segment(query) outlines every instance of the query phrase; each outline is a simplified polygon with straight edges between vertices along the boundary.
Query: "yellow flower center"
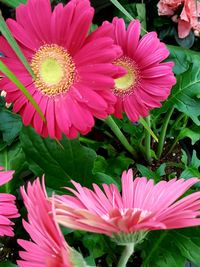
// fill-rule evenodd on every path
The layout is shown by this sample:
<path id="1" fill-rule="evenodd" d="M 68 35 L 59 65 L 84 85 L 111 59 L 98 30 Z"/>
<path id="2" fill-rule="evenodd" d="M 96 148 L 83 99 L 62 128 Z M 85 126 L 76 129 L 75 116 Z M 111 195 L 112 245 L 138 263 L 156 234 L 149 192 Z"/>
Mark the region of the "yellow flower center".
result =
<path id="1" fill-rule="evenodd" d="M 115 61 L 114 64 L 123 68 L 126 69 L 127 73 L 123 76 L 119 78 L 115 79 L 115 84 L 114 93 L 119 96 L 123 96 L 130 95 L 131 92 L 133 91 L 137 84 L 139 79 L 138 78 L 138 71 L 134 63 L 130 58 L 123 56 Z"/>
<path id="2" fill-rule="evenodd" d="M 39 49 L 35 54 L 32 59 L 31 63 L 31 67 L 35 75 L 35 80 L 34 82 L 36 87 L 44 94 L 50 96 L 54 96 L 68 91 L 73 83 L 75 78 L 75 66 L 73 62 L 72 58 L 68 52 L 63 48 L 55 44 L 50 45 L 45 45 L 39 48 Z"/>

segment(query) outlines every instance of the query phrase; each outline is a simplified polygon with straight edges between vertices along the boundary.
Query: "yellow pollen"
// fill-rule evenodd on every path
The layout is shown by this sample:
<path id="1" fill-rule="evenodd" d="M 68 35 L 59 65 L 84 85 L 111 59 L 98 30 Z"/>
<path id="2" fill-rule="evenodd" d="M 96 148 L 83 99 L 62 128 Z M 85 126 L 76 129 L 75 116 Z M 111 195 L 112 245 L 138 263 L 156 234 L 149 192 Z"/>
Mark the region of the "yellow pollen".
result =
<path id="1" fill-rule="evenodd" d="M 125 69 L 126 69 L 127 73 L 123 76 L 119 78 L 115 79 L 115 84 L 114 93 L 119 96 L 125 96 L 131 94 L 138 82 L 138 72 L 136 67 L 133 61 L 129 58 L 124 56 L 120 58 L 115 61 L 114 62 L 115 65 L 122 67 Z"/>
<path id="2" fill-rule="evenodd" d="M 32 59 L 31 63 L 31 67 L 35 75 L 35 79 L 34 82 L 36 87 L 44 94 L 51 96 L 55 96 L 62 93 L 67 92 L 74 81 L 75 77 L 75 66 L 73 62 L 72 58 L 68 52 L 63 48 L 55 44 L 49 45 L 48 44 L 39 48 L 39 49 L 35 54 Z"/>

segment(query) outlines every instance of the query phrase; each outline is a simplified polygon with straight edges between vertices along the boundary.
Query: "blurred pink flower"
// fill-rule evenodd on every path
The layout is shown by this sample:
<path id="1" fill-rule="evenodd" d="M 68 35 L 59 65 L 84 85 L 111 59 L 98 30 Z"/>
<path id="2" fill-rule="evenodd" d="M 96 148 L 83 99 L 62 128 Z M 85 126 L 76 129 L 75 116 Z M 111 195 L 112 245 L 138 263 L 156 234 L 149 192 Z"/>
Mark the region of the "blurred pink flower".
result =
<path id="1" fill-rule="evenodd" d="M 190 32 L 191 29 L 196 30 L 194 31 L 200 32 L 200 21 L 197 19 L 200 18 L 200 4 L 198 1 L 194 0 L 185 0 L 183 9 L 180 15 L 180 18 L 178 18 L 178 34 L 180 38 L 184 38 L 188 36 Z"/>
<path id="2" fill-rule="evenodd" d="M 123 55 L 115 59 L 114 63 L 117 66 L 125 68 L 127 72 L 124 76 L 117 79 L 115 79 L 115 86 L 113 90 L 117 98 L 117 102 L 115 106 L 115 116 L 121 118 L 124 111 L 132 122 L 138 121 L 139 117 L 148 116 L 150 110 L 161 106 L 160 102 L 166 100 L 170 93 L 173 85 L 175 84 L 176 80 L 172 72 L 173 62 L 169 62 L 161 63 L 168 57 L 169 52 L 165 44 L 158 39 L 156 32 L 152 32 L 145 34 L 140 40 L 140 30 L 141 26 L 139 21 L 135 20 L 130 23 L 127 30 L 123 19 L 114 18 L 113 22 L 114 36 L 115 43 L 121 47 L 123 51 Z"/>
<path id="3" fill-rule="evenodd" d="M 22 51 L 29 62 L 35 76 L 34 80 L 3 37 L 0 37 L 0 51 L 5 55 L 1 59 L 11 70 L 26 87 L 32 96 L 39 105 L 45 116 L 47 123 L 44 123 L 32 105 L 19 89 L 8 78 L 4 77 L 0 82 L 0 87 L 7 92 L 6 101 L 9 103 L 14 102 L 13 110 L 20 113 L 24 124 L 27 125 L 31 124 L 35 128 L 36 132 L 44 137 L 50 136 L 52 138 L 62 139 L 62 132 L 69 138 L 76 138 L 78 133 L 85 134 L 89 132 L 94 125 L 94 117 L 101 118 L 105 118 L 114 111 L 114 104 L 116 100 L 111 91 L 114 85 L 114 79 L 123 73 L 123 69 L 112 64 L 113 60 L 121 54 L 121 50 L 118 46 L 114 45 L 110 36 L 112 29 L 111 25 L 105 25 L 99 28 L 88 36 L 88 33 L 92 22 L 94 11 L 90 4 L 90 0 L 71 0 L 64 7 L 61 3 L 56 6 L 52 13 L 50 0 L 29 0 L 26 5 L 22 4 L 16 8 L 16 21 L 12 19 L 7 19 L 7 24 L 14 37 L 17 41 Z"/>
<path id="4" fill-rule="evenodd" d="M 0 193 L 0 236 L 14 236 L 12 225 L 14 225 L 14 223 L 9 219 L 19 217 L 19 214 L 15 204 L 15 196 L 5 193 Z M 12 179 L 14 172 L 15 171 L 3 171 L 4 167 L 0 167 L 0 185 L 2 185 L 8 182 Z"/>
<path id="5" fill-rule="evenodd" d="M 76 196 L 65 195 L 61 196 L 56 196 L 53 200 L 56 210 L 56 218 L 57 222 L 65 226 L 73 229 L 77 229 L 105 234 L 114 237 L 126 236 L 136 235 L 146 231 L 161 229 L 170 229 L 187 227 L 200 225 L 200 218 L 196 218 L 200 215 L 200 192 L 193 193 L 181 199 L 179 199 L 191 186 L 199 181 L 196 177 L 188 180 L 180 179 L 179 180 L 173 179 L 168 182 L 161 181 L 155 185 L 153 180 L 148 180 L 144 177 L 133 180 L 132 170 L 122 173 L 122 196 L 115 185 L 109 185 L 103 184 L 104 193 L 96 184 L 93 184 L 94 191 L 84 187 L 73 181 L 72 182 L 76 189 L 66 188 Z"/>
<path id="6" fill-rule="evenodd" d="M 160 16 L 163 15 L 168 16 L 172 16 L 177 9 L 182 3 L 183 5 L 184 0 L 160 0 L 158 3 L 157 8 L 158 6 L 158 13 Z"/>
<path id="7" fill-rule="evenodd" d="M 30 222 L 23 221 L 23 225 L 26 230 L 29 234 L 32 240 L 33 241 L 28 241 L 19 239 L 18 242 L 26 251 L 20 251 L 19 254 L 23 260 L 18 260 L 17 263 L 20 267 L 29 267 L 33 266 L 42 267 L 46 266 L 49 267 L 74 267 L 70 260 L 70 256 L 69 247 L 64 238 L 59 228 L 54 219 L 54 214 L 49 214 L 52 210 L 52 206 L 48 200 L 44 187 L 44 185 L 42 189 L 38 178 L 32 185 L 29 182 L 27 189 L 27 194 L 24 188 L 21 188 L 21 193 L 26 207 L 28 212 L 28 221 Z"/>

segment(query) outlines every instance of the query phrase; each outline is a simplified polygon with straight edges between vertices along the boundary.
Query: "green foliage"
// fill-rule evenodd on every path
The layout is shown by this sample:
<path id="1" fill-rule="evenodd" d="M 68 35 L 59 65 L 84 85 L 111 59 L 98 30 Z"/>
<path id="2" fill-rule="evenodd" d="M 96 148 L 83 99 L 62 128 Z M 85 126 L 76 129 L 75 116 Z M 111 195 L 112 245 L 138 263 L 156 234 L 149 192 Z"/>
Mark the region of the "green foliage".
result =
<path id="1" fill-rule="evenodd" d="M 197 156 L 195 151 L 194 151 L 191 159 L 188 159 L 187 155 L 185 151 L 183 151 L 182 160 L 182 161 L 184 165 L 184 171 L 181 173 L 180 177 L 188 179 L 189 178 L 195 177 L 200 178 L 200 174 L 199 169 L 200 165 L 200 161 Z M 198 186 L 199 188 L 199 184 L 198 182 Z"/>
<path id="2" fill-rule="evenodd" d="M 178 135 L 178 140 L 180 140 L 186 137 L 189 137 L 191 139 L 192 143 L 193 146 L 198 140 L 199 142 L 200 138 L 200 127 L 199 127 L 195 125 L 194 125 L 189 128 L 183 128 L 180 132 L 179 137 Z"/>
<path id="3" fill-rule="evenodd" d="M 35 133 L 35 131 L 30 127 L 24 127 L 21 133 L 20 137 L 23 150 L 25 154 L 31 170 L 38 176 L 45 174 L 45 179 L 47 186 L 55 189 L 59 189 L 60 187 L 69 185 L 69 180 L 72 179 L 77 181 L 84 185 L 91 185 L 93 177 L 92 171 L 94 162 L 96 158 L 96 154 L 95 151 L 80 144 L 79 140 L 70 140 L 65 137 L 60 141 L 60 144 L 54 140 L 47 138 L 45 139 Z"/>
<path id="4" fill-rule="evenodd" d="M 200 98 L 198 97 L 200 94 L 200 76 L 199 61 L 194 59 L 193 63 L 187 71 L 177 76 L 177 84 L 174 86 L 170 96 L 167 100 L 163 105 L 159 112 L 165 111 L 172 108 L 172 106 L 173 106 L 181 112 L 185 114 L 193 120 L 195 124 L 200 125 L 200 119 L 199 121 L 200 111 Z"/>
<path id="5" fill-rule="evenodd" d="M 166 163 L 162 163 L 164 164 L 161 164 L 157 170 L 153 171 L 143 165 L 139 164 L 136 164 L 137 168 L 141 175 L 148 178 L 149 179 L 154 179 L 155 182 L 159 182 L 161 179 L 161 177 L 165 175 L 165 173 Z"/>
<path id="6" fill-rule="evenodd" d="M 169 45 L 167 46 L 170 52 L 170 57 L 169 55 L 168 60 L 171 61 L 172 60 L 175 64 L 174 68 L 173 69 L 174 73 L 178 75 L 179 74 L 183 73 L 188 70 L 193 61 L 198 61 L 200 60 L 200 56 L 199 52 L 193 51 L 194 50 L 184 49 L 183 48 L 176 46 Z"/>
<path id="7" fill-rule="evenodd" d="M 198 266 L 200 266 L 200 227 L 189 228 L 177 230 L 161 231 L 152 231 L 142 245 L 142 254 L 143 262 L 142 267 L 184 267 L 187 259 Z"/>
<path id="8" fill-rule="evenodd" d="M 134 19 L 129 12 L 125 9 L 123 5 L 121 5 L 119 1 L 115 0 L 110 0 L 113 4 L 114 5 L 126 16 L 129 20 L 133 20 Z"/>
<path id="9" fill-rule="evenodd" d="M 20 130 L 21 132 L 22 125 L 21 118 L 20 116 L 15 114 L 8 110 L 4 110 L 0 111 L 0 131 L 2 132 L 2 136 L 3 140 L 6 144 L 10 145 L 19 134 Z"/>
<path id="10" fill-rule="evenodd" d="M 10 6 L 11 7 L 15 8 L 20 4 L 22 4 L 20 3 L 24 4 L 28 1 L 26 0 L 1 0 L 1 2 L 3 2 L 5 4 Z"/>
<path id="11" fill-rule="evenodd" d="M 4 166 L 6 170 L 15 170 L 14 179 L 13 179 L 8 183 L 5 185 L 7 193 L 8 192 L 12 192 L 16 190 L 22 182 L 20 175 L 22 174 L 22 172 L 28 169 L 24 153 L 23 152 L 21 146 L 19 142 L 16 142 L 11 145 L 12 146 L 7 146 L 3 149 L 0 152 L 0 166 Z"/>
<path id="12" fill-rule="evenodd" d="M 18 266 L 14 264 L 9 261 L 3 261 L 5 262 L 1 262 L 0 265 L 2 267 L 16 267 Z"/>

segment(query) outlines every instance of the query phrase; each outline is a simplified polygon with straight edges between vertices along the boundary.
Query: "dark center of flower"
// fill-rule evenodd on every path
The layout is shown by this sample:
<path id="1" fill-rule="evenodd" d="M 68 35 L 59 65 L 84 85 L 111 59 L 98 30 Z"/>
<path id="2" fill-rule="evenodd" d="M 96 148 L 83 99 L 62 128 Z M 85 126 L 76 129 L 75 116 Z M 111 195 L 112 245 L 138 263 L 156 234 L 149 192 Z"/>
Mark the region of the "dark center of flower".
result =
<path id="1" fill-rule="evenodd" d="M 50 96 L 54 96 L 65 92 L 69 90 L 70 86 L 73 84 L 75 76 L 75 66 L 71 56 L 65 49 L 55 44 L 50 45 L 48 44 L 39 48 L 39 49 L 35 54 L 32 59 L 31 63 L 31 67 L 35 75 L 35 80 L 34 82 L 36 87 L 44 94 Z"/>
<path id="2" fill-rule="evenodd" d="M 123 76 L 119 78 L 115 79 L 115 82 L 114 93 L 119 96 L 123 96 L 130 95 L 136 87 L 139 81 L 139 74 L 138 69 L 135 63 L 129 58 L 125 56 L 124 56 L 114 61 L 115 66 L 116 65 L 122 67 L 125 69 L 126 69 L 127 73 Z"/>

